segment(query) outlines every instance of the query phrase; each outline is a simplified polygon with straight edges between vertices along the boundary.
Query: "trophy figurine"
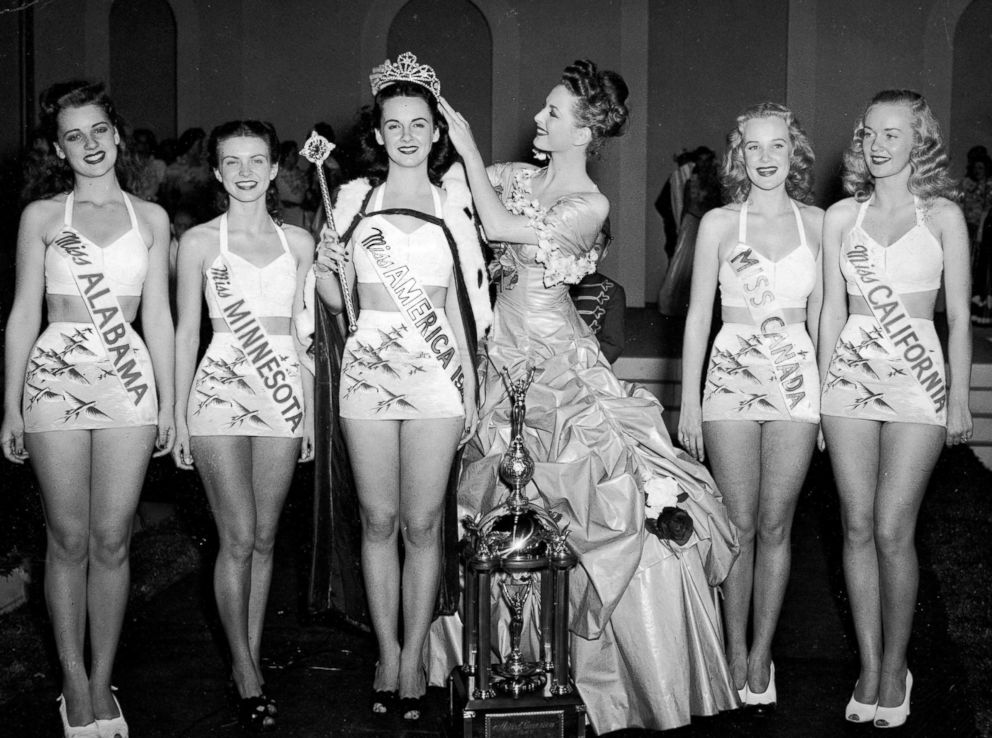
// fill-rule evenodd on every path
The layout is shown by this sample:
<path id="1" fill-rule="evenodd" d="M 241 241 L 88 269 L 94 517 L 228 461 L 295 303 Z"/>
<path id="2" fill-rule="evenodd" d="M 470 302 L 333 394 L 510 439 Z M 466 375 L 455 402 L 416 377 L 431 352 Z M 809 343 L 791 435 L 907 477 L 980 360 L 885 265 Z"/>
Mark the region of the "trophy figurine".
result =
<path id="1" fill-rule="evenodd" d="M 521 648 L 524 621 L 523 611 L 534 585 L 533 578 L 530 574 L 517 578 L 510 575 L 500 581 L 499 585 L 511 614 L 509 629 L 511 640 L 511 650 L 504 663 L 493 667 L 494 673 L 504 678 L 494 685 L 502 691 L 517 697 L 524 692 L 534 691 L 545 684 L 546 678 L 540 663 L 525 660 L 522 655 Z"/>

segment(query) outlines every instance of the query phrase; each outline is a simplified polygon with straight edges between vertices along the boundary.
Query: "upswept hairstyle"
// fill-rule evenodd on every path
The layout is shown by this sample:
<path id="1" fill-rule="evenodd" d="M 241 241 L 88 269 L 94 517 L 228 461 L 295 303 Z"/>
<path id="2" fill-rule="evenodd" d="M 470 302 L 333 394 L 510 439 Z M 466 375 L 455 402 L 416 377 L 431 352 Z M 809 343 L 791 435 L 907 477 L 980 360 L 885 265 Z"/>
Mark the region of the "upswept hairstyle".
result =
<path id="1" fill-rule="evenodd" d="M 586 155 L 596 155 L 608 138 L 623 135 L 630 112 L 626 104 L 629 94 L 628 87 L 620 74 L 607 70 L 599 71 L 595 63 L 586 59 L 576 61 L 563 70 L 561 81 L 568 91 L 577 98 L 572 111 L 580 126 L 589 128 L 592 134 Z"/>
<path id="2" fill-rule="evenodd" d="M 271 123 L 257 120 L 232 120 L 217 126 L 209 134 L 207 148 L 208 164 L 213 171 L 219 168 L 218 152 L 220 143 L 227 139 L 237 137 L 254 137 L 263 140 L 267 145 L 270 164 L 279 164 L 279 142 L 275 128 Z M 277 189 L 274 180 L 268 184 L 266 195 L 266 208 L 278 224 L 282 224 L 280 207 Z M 227 193 L 220 186 L 218 203 L 221 209 L 226 209 L 228 202 Z"/>
<path id="3" fill-rule="evenodd" d="M 902 89 L 882 90 L 875 95 L 856 122 L 851 143 L 844 153 L 843 184 L 845 191 L 860 202 L 867 200 L 874 192 L 874 180 L 866 165 L 863 144 L 865 120 L 872 107 L 881 104 L 895 104 L 906 105 L 912 116 L 913 146 L 910 155 L 911 172 L 908 184 L 908 191 L 924 200 L 930 200 L 940 196 L 956 201 L 960 199 L 959 186 L 948 176 L 948 160 L 939 124 L 925 98 L 915 91 Z"/>
<path id="4" fill-rule="evenodd" d="M 123 143 L 125 134 L 124 122 L 107 92 L 103 83 L 77 79 L 51 85 L 40 94 L 40 129 L 52 145 L 58 142 L 58 119 L 61 112 L 67 109 L 94 105 L 103 109 L 109 121 L 117 130 Z M 47 178 L 51 181 L 36 184 L 35 191 L 51 194 L 70 191 L 74 184 L 74 174 L 65 159 L 59 159 L 59 166 L 50 171 Z M 117 155 L 115 171 L 122 188 L 127 189 L 133 175 L 124 156 L 122 143 L 117 145 Z"/>
<path id="5" fill-rule="evenodd" d="M 783 105 L 772 102 L 763 102 L 746 109 L 737 116 L 735 127 L 727 134 L 727 143 L 720 169 L 720 181 L 726 202 L 742 203 L 747 200 L 752 186 L 747 174 L 744 157 L 744 126 L 750 120 L 775 117 L 784 121 L 788 129 L 791 151 L 789 173 L 785 183 L 786 193 L 794 200 L 808 204 L 813 203 L 813 166 L 815 158 L 808 136 L 791 110 Z"/>
<path id="6" fill-rule="evenodd" d="M 426 102 L 430 110 L 434 125 L 439 132 L 439 139 L 432 145 L 427 162 L 429 179 L 435 186 L 440 186 L 442 176 L 455 161 L 456 153 L 450 141 L 447 123 L 440 112 L 437 101 L 429 89 L 417 83 L 401 81 L 382 88 L 375 96 L 373 105 L 369 114 L 362 117 L 365 124 L 361 140 L 362 148 L 361 161 L 363 174 L 368 177 L 373 184 L 378 184 L 385 180 L 388 171 L 389 161 L 384 147 L 379 145 L 375 138 L 375 132 L 382 124 L 382 110 L 384 102 L 389 99 L 399 97 L 414 97 L 422 99 Z"/>

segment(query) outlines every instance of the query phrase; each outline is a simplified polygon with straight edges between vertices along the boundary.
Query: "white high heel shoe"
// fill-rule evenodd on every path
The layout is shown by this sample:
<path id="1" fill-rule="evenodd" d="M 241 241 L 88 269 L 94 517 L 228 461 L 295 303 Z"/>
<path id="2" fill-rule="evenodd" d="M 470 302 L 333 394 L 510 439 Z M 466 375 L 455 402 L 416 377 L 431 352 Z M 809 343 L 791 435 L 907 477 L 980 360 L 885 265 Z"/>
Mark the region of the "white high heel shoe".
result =
<path id="1" fill-rule="evenodd" d="M 777 702 L 777 694 L 775 682 L 775 670 L 774 663 L 770 662 L 769 680 L 765 691 L 761 693 L 756 693 L 747 685 L 746 698 L 746 706 L 754 708 L 755 712 L 762 713 L 768 713 L 775 709 Z"/>
<path id="2" fill-rule="evenodd" d="M 857 701 L 853 693 L 845 709 L 845 717 L 847 721 L 854 723 L 861 723 L 872 722 L 875 718 L 878 706 L 877 701 L 870 704 Z"/>
<path id="3" fill-rule="evenodd" d="M 99 738 L 129 738 L 129 729 L 116 695 L 112 694 L 116 706 L 119 714 L 118 717 L 107 719 L 97 719 L 96 724 L 99 734 Z M 111 687 L 112 690 L 116 688 Z"/>
<path id="4" fill-rule="evenodd" d="M 59 713 L 61 718 L 64 738 L 100 738 L 100 734 L 97 725 L 96 720 L 90 723 L 82 726 L 71 726 L 69 725 L 64 696 L 60 695 L 57 700 L 59 704 Z"/>
<path id="5" fill-rule="evenodd" d="M 904 699 L 901 705 L 894 707 L 886 707 L 879 705 L 875 714 L 873 723 L 876 728 L 892 728 L 901 726 L 906 722 L 910 711 L 910 695 L 913 684 L 913 678 L 908 668 L 905 680 L 905 690 Z"/>

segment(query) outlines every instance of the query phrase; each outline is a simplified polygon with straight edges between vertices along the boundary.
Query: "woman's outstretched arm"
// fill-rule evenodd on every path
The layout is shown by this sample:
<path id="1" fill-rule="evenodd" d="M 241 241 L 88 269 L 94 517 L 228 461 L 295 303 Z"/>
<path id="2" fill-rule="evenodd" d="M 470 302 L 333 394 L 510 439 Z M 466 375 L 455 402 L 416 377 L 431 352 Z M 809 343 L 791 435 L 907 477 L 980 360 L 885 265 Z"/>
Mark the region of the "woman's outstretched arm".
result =
<path id="1" fill-rule="evenodd" d="M 535 244 L 538 242 L 538 235 L 527 216 L 510 213 L 505 207 L 490 182 L 485 165 L 473 136 L 469 125 L 463 116 L 452 108 L 443 97 L 439 102 L 440 109 L 448 124 L 450 139 L 463 160 L 469 185 L 472 191 L 473 201 L 488 238 L 494 241 Z"/>

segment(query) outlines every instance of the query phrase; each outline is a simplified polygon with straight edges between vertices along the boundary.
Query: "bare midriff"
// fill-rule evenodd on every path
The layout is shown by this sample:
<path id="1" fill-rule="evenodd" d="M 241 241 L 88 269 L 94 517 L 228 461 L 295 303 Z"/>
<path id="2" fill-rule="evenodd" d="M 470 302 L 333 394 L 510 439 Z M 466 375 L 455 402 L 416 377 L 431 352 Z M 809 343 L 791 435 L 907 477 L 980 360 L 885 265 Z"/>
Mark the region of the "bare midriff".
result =
<path id="1" fill-rule="evenodd" d="M 936 289 L 911 293 L 903 293 L 898 296 L 909 313 L 909 317 L 918 319 L 933 320 L 934 309 L 938 292 Z M 872 315 L 871 311 L 864 297 L 860 295 L 849 295 L 849 314 L 866 315 Z"/>
<path id="2" fill-rule="evenodd" d="M 752 324 L 754 320 L 749 310 L 745 307 L 725 306 L 721 310 L 721 316 L 724 323 L 748 324 Z M 806 308 L 783 308 L 780 311 L 786 324 L 804 323 L 806 320 Z"/>
<path id="3" fill-rule="evenodd" d="M 46 294 L 47 317 L 48 323 L 61 322 L 73 322 L 88 323 L 93 321 L 82 297 L 77 295 L 59 294 Z M 118 300 L 125 319 L 129 323 L 134 321 L 140 304 L 140 296 L 118 296 Z"/>
<path id="4" fill-rule="evenodd" d="M 257 320 L 268 335 L 289 335 L 291 332 L 291 319 L 287 317 L 269 316 L 256 316 Z M 221 318 L 213 318 L 210 320 L 213 331 L 217 333 L 230 333 L 231 331 L 226 321 Z"/>
<path id="5" fill-rule="evenodd" d="M 359 282 L 358 287 L 359 301 L 362 309 L 374 310 L 385 312 L 398 312 L 396 304 L 384 286 L 378 283 L 370 282 Z M 443 308 L 448 287 L 425 285 L 424 289 L 433 306 Z"/>

